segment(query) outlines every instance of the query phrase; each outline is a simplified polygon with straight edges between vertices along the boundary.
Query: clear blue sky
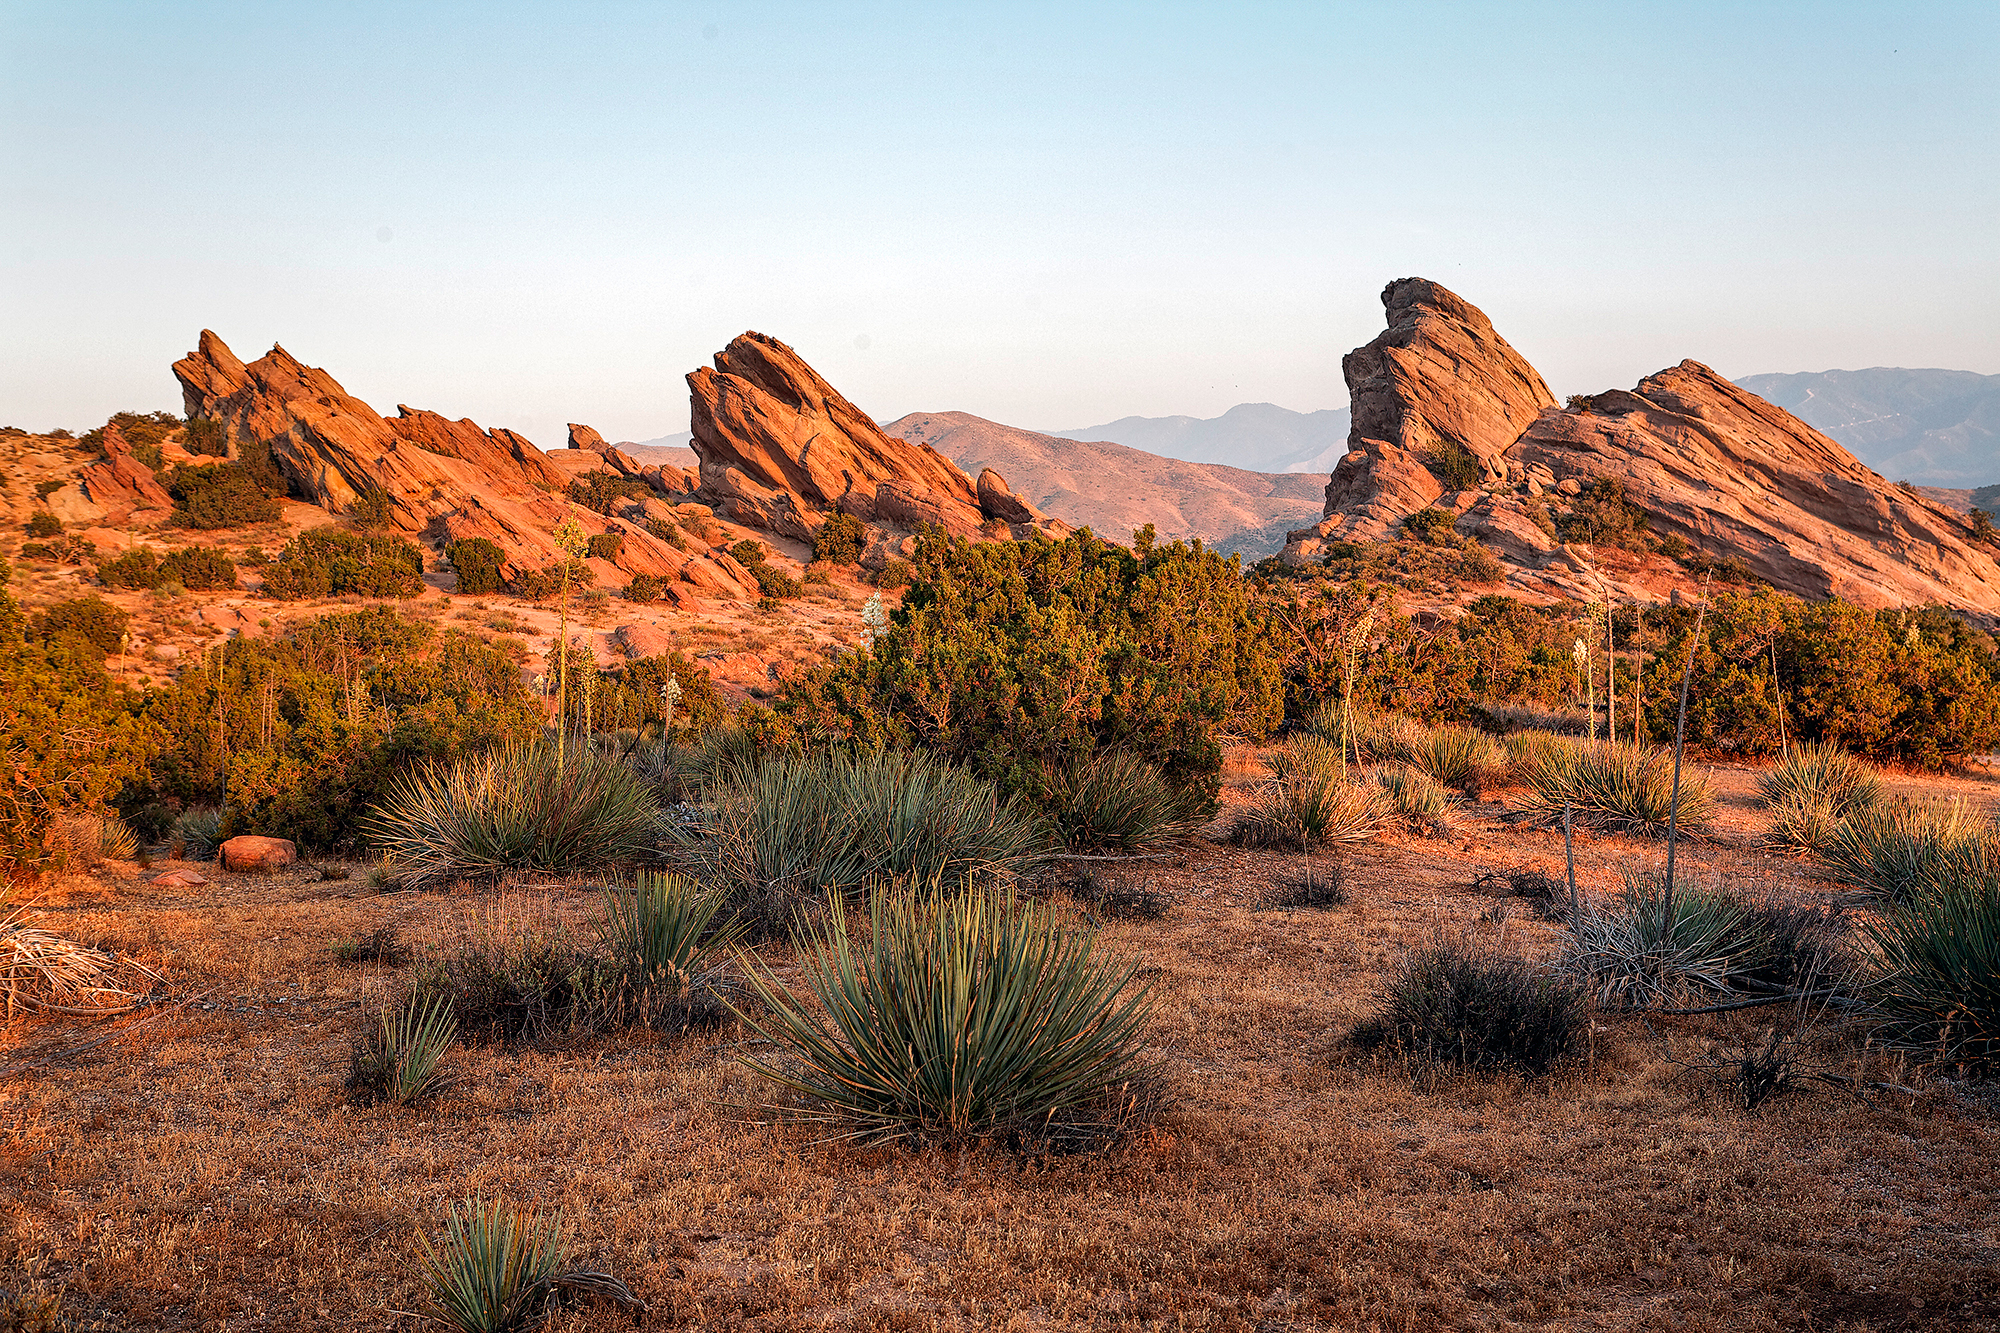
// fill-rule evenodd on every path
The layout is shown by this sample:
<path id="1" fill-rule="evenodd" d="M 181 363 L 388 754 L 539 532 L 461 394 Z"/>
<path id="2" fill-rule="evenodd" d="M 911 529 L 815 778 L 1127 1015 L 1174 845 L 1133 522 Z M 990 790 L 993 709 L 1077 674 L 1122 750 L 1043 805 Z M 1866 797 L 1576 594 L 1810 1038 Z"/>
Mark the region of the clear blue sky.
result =
<path id="1" fill-rule="evenodd" d="M 114 409 L 180 407 L 168 366 L 210 326 L 248 360 L 277 341 L 387 412 L 399 401 L 517 428 L 549 446 L 569 419 L 634 439 L 686 428 L 685 373 L 746 327 L 786 340 L 877 417 L 951 408 L 1044 429 L 1269 401 L 1303 410 L 1345 403 L 1339 357 L 1380 329 L 1383 282 L 1413 273 L 1438 279 L 1484 309 L 1562 393 L 1615 386 L 1690 355 L 1730 375 L 1885 364 L 2000 370 L 2000 4 L 1777 4 L 845 5 L 741 4 L 5 4 L 0 4 L 0 423 L 92 426 Z"/>

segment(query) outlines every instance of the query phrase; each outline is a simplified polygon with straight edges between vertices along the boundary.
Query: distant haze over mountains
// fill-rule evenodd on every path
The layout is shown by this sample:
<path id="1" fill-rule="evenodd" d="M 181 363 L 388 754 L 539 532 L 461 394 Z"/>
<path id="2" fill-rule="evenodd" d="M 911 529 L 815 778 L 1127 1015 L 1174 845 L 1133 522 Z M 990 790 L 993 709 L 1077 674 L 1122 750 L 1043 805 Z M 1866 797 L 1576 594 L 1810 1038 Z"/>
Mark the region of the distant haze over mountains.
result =
<path id="1" fill-rule="evenodd" d="M 1736 383 L 1795 415 L 1839 443 L 1885 478 L 1941 487 L 1972 488 L 2000 482 L 2000 376 L 1961 371 L 1877 367 L 1864 370 L 1752 375 Z"/>
<path id="2" fill-rule="evenodd" d="M 1055 437 L 1086 441 L 1109 441 L 1165 457 L 1200 463 L 1213 463 L 1258 472 L 1329 473 L 1344 450 L 1351 417 L 1347 407 L 1300 413 L 1267 403 L 1245 403 L 1209 420 L 1177 415 L 1153 418 L 1133 416 L 1096 426 L 1047 432 Z"/>

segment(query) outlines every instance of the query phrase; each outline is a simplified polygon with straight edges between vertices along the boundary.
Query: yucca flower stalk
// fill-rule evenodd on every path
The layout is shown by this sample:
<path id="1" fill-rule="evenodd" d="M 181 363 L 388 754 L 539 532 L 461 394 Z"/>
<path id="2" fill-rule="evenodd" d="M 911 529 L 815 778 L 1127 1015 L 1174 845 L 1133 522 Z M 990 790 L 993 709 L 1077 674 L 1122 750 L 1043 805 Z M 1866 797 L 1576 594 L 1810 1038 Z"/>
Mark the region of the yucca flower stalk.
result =
<path id="1" fill-rule="evenodd" d="M 1008 888 L 944 890 L 934 883 L 923 894 L 911 889 L 875 893 L 869 903 L 870 937 L 860 944 L 850 937 L 845 912 L 833 911 L 804 930 L 804 985 L 825 1015 L 812 1011 L 767 969 L 745 960 L 751 987 L 768 1014 L 738 1016 L 792 1057 L 781 1064 L 745 1059 L 750 1070 L 807 1098 L 805 1117 L 833 1125 L 844 1139 L 961 1142 L 1002 1134 L 1057 1135 L 1118 1097 L 1139 1071 L 1139 1055 L 1152 1002 L 1132 963 L 1108 960 L 1097 951 L 1094 933 L 1061 923 L 1048 905 L 1022 902 Z"/>

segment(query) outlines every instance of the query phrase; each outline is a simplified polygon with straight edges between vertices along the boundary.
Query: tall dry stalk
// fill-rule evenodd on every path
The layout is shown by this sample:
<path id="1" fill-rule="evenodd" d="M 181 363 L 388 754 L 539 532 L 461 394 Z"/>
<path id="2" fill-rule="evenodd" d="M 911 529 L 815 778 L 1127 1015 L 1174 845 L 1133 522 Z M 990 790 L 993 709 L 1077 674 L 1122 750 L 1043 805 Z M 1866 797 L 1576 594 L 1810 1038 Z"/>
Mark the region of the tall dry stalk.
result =
<path id="1" fill-rule="evenodd" d="M 1689 644 L 1680 690 L 1673 757 L 1673 785 L 1668 828 L 1664 894 L 1667 930 L 1672 935 L 1675 862 L 1684 739 L 1685 720 L 1693 660 L 1705 622 L 1707 578 L 1705 574 L 1701 587 L 1702 600 L 1698 608 L 1697 622 Z"/>
<path id="2" fill-rule="evenodd" d="M 565 756 L 565 737 L 568 718 L 567 663 L 568 650 L 567 617 L 571 562 L 588 550 L 588 535 L 577 518 L 572 504 L 570 512 L 552 534 L 561 554 L 560 567 L 558 657 L 557 763 L 560 768 Z"/>
<path id="3" fill-rule="evenodd" d="M 1344 635 L 1342 665 L 1342 745 L 1340 759 L 1341 781 L 1347 780 L 1347 758 L 1349 747 L 1353 747 L 1356 766 L 1360 764 L 1358 741 L 1354 736 L 1352 718 L 1352 702 L 1353 682 L 1358 663 L 1358 653 L 1372 627 L 1377 604 L 1371 601 L 1359 620 Z"/>

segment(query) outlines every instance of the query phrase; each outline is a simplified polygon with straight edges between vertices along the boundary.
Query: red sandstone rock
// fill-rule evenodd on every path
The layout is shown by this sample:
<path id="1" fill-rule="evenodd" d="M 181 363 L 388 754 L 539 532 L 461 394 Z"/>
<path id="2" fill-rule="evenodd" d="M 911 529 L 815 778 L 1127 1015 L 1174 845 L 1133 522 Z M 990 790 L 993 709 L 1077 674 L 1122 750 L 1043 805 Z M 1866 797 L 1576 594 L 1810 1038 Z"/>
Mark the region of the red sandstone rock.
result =
<path id="1" fill-rule="evenodd" d="M 290 840 L 254 835 L 240 835 L 223 842 L 219 849 L 219 858 L 224 869 L 238 873 L 270 873 L 297 862 L 296 846 Z"/>

